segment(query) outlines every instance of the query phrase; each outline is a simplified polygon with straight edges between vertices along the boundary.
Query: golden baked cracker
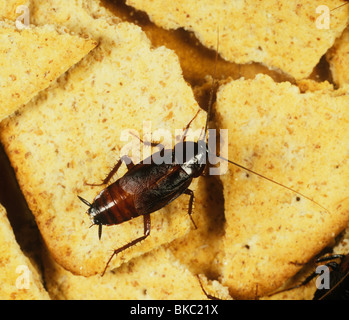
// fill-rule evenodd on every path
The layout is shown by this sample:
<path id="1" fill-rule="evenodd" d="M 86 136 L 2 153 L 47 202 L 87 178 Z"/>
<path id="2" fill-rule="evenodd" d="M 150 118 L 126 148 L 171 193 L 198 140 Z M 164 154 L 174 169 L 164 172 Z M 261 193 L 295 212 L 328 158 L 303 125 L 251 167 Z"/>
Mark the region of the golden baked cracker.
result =
<path id="1" fill-rule="evenodd" d="M 283 285 L 276 290 L 270 293 L 265 296 L 259 298 L 262 300 L 312 300 L 314 296 L 316 289 L 316 278 L 312 279 L 312 280 L 305 284 L 301 285 L 306 278 L 313 273 L 316 268 L 316 259 L 315 257 L 303 265 L 297 273 L 285 282 L 284 281 Z"/>
<path id="2" fill-rule="evenodd" d="M 339 243 L 334 246 L 333 251 L 334 254 L 348 254 L 349 252 L 349 224 L 344 231 L 342 237 L 339 242 Z"/>
<path id="3" fill-rule="evenodd" d="M 116 17 L 115 17 L 105 8 L 101 4 L 100 0 L 71 0 L 68 7 L 66 0 L 49 0 L 45 1 L 37 0 L 31 0 L 30 5 L 30 14 L 32 23 L 38 25 L 54 24 L 64 26 L 75 33 L 84 35 L 89 34 L 96 40 L 98 41 L 99 37 L 106 38 L 100 30 L 96 30 L 94 26 L 94 20 L 98 18 L 104 18 L 116 23 L 122 20 Z"/>
<path id="4" fill-rule="evenodd" d="M 303 286 L 287 291 L 282 291 L 273 295 L 264 297 L 261 297 L 260 300 L 312 300 L 314 296 L 315 290 L 316 292 L 315 280 L 314 280 L 309 283 Z"/>
<path id="5" fill-rule="evenodd" d="M 336 41 L 332 48 L 327 52 L 326 57 L 330 65 L 330 69 L 332 73 L 333 80 L 337 86 L 341 87 L 342 86 L 349 83 L 349 26 L 344 31 L 342 35 Z"/>
<path id="6" fill-rule="evenodd" d="M 191 89 L 183 80 L 177 57 L 173 52 L 163 47 L 151 50 L 149 41 L 139 27 L 129 23 L 111 24 L 106 19 L 95 19 L 93 27 L 95 33 L 100 32 L 99 46 L 48 90 L 42 93 L 14 116 L 4 122 L 1 127 L 1 140 L 16 172 L 21 188 L 36 219 L 38 226 L 51 253 L 61 265 L 76 274 L 90 275 L 102 272 L 113 250 L 143 235 L 143 216 L 116 226 L 104 227 L 101 241 L 98 240 L 97 227 L 90 229 L 91 221 L 86 213 L 87 207 L 78 200 L 78 195 L 91 202 L 104 187 L 91 187 L 85 183 L 99 183 L 109 172 L 121 156 L 127 153 L 126 146 L 137 141 L 139 150 L 143 148 L 138 139 L 129 134 L 130 130 L 135 130 L 142 138 L 145 127 L 155 134 L 158 129 L 167 130 L 174 139 L 175 129 L 183 129 L 199 110 Z M 187 212 L 189 196 L 183 195 L 161 211 L 152 215 L 152 226 L 150 236 L 143 242 L 121 253 L 111 261 L 111 268 L 182 235 L 192 227 Z M 205 122 L 205 112 L 200 112 L 190 128 L 201 131 Z M 124 164 L 118 172 L 118 178 L 127 170 Z M 153 140 L 161 139 L 153 135 Z"/>
<path id="7" fill-rule="evenodd" d="M 4 1 L 0 1 L 0 19 L 5 19 L 14 20 L 19 14 L 15 12 L 17 8 L 22 5 L 28 5 L 29 1 L 30 0 L 2 0 Z"/>
<path id="8" fill-rule="evenodd" d="M 28 102 L 40 91 L 48 87 L 55 79 L 80 60 L 96 46 L 96 42 L 92 40 L 79 37 L 58 29 L 52 26 L 38 27 L 33 26 L 27 29 L 18 30 L 14 22 L 0 22 L 0 99 L 1 103 L 0 110 L 0 120 L 11 114 L 22 105 Z"/>
<path id="9" fill-rule="evenodd" d="M 45 276 L 47 287 L 52 299 L 63 300 L 75 300 L 79 299 L 88 300 L 102 299 L 111 300 L 170 300 L 183 299 L 188 300 L 195 299 L 200 300 L 207 299 L 200 286 L 199 280 L 174 258 L 170 252 L 162 247 L 161 247 L 132 260 L 102 277 L 99 275 L 89 277 L 77 276 L 64 269 L 47 256 L 45 256 Z M 219 285 L 220 294 L 225 297 L 230 297 L 227 293 L 227 289 Z"/>
<path id="10" fill-rule="evenodd" d="M 314 81 L 310 79 L 303 79 L 296 82 L 296 83 L 301 93 L 312 91 L 312 92 L 321 90 L 323 91 L 328 90 L 329 92 L 333 91 L 334 88 L 332 84 L 327 81 L 319 82 Z"/>
<path id="11" fill-rule="evenodd" d="M 49 299 L 49 296 L 44 287 L 42 281 L 41 276 L 29 260 L 23 253 L 17 243 L 10 224 L 7 218 L 5 209 L 0 204 L 0 264 L 1 268 L 0 277 L 0 300 L 31 300 L 36 299 L 43 300 Z"/>
<path id="12" fill-rule="evenodd" d="M 276 289 L 299 270 L 300 266 L 321 250 L 348 224 L 349 216 L 349 175 L 348 165 L 349 155 L 348 143 L 349 139 L 348 121 L 349 117 L 347 105 L 349 101 L 348 88 L 335 91 L 322 90 L 300 93 L 298 88 L 288 83 L 275 84 L 269 76 L 260 75 L 254 80 L 244 80 L 232 81 L 219 89 L 216 109 L 219 127 L 228 129 L 229 159 L 245 166 L 301 193 L 313 201 L 257 176 L 230 165 L 228 173 L 221 176 L 223 183 L 226 221 L 225 250 L 221 257 L 222 271 L 222 283 L 230 287 L 233 297 L 253 298 L 257 287 L 259 295 L 263 295 Z"/>
<path id="13" fill-rule="evenodd" d="M 308 77 L 320 59 L 332 45 L 336 37 L 340 36 L 348 21 L 349 15 L 347 10 L 337 10 L 330 13 L 330 24 L 328 29 L 323 29 L 322 25 L 323 19 L 320 13 L 316 12 L 318 6 L 326 6 L 330 9 L 343 3 L 339 0 L 312 0 L 292 2 L 287 2 L 279 0 L 261 1 L 219 1 L 215 0 L 195 1 L 162 1 L 127 0 L 127 4 L 146 12 L 154 23 L 166 29 L 174 29 L 183 28 L 194 32 L 198 39 L 207 47 L 216 49 L 217 29 L 219 29 L 220 38 L 219 53 L 224 59 L 241 64 L 259 62 L 271 68 L 281 70 L 297 79 Z"/>

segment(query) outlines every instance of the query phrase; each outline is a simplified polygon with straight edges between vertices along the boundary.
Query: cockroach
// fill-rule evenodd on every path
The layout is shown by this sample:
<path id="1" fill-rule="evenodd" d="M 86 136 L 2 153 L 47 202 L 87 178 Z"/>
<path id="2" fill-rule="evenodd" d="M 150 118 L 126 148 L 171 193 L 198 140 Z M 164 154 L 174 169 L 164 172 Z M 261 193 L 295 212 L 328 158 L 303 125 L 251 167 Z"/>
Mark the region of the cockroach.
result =
<path id="1" fill-rule="evenodd" d="M 316 260 L 316 263 L 328 262 L 324 265 L 330 269 L 329 275 L 329 287 L 319 288 L 314 292 L 313 300 L 349 300 L 349 254 L 344 255 L 342 254 L 334 254 L 322 257 L 321 257 Z M 317 276 L 319 275 L 319 272 L 315 271 L 311 274 L 303 281 L 300 284 L 284 290 L 273 293 L 272 295 L 283 292 L 292 290 L 303 286 L 307 284 Z M 336 260 L 340 260 L 339 264 Z"/>
<path id="2" fill-rule="evenodd" d="M 134 218 L 143 215 L 144 221 L 144 235 L 130 242 L 114 251 L 107 263 L 102 275 L 104 274 L 112 258 L 117 254 L 135 245 L 149 236 L 151 228 L 151 221 L 150 214 L 166 206 L 182 194 L 186 194 L 190 196 L 188 213 L 191 218 L 194 196 L 194 192 L 189 187 L 193 179 L 199 177 L 205 169 L 206 144 L 198 142 L 186 141 L 185 133 L 181 142 L 176 144 L 173 150 L 163 148 L 138 164 L 134 164 L 130 158 L 123 156 L 100 185 L 107 184 L 116 173 L 123 162 L 125 162 L 128 170 L 125 175 L 100 192 L 94 200 L 92 204 L 86 200 L 78 196 L 81 201 L 89 206 L 88 213 L 94 225 L 98 225 L 99 229 L 98 234 L 100 239 L 102 232 L 102 226 L 117 225 Z M 164 159 L 171 159 L 171 164 L 166 161 L 160 164 L 156 164 L 153 160 L 160 156 Z M 186 150 L 193 150 L 190 157 L 187 156 Z M 196 115 L 186 127 L 186 132 L 191 122 L 195 119 Z M 184 159 L 182 162 L 177 159 Z"/>
<path id="3" fill-rule="evenodd" d="M 94 225 L 98 225 L 98 235 L 101 240 L 102 225 L 108 226 L 120 224 L 142 215 L 144 223 L 144 234 L 140 237 L 115 250 L 107 262 L 102 275 L 106 272 L 110 262 L 114 256 L 144 240 L 150 235 L 151 227 L 151 219 L 150 214 L 164 207 L 183 194 L 190 195 L 188 213 L 195 227 L 195 223 L 191 216 L 194 199 L 194 193 L 189 187 L 193 179 L 202 176 L 207 166 L 206 161 L 208 155 L 212 156 L 206 141 L 209 119 L 213 102 L 213 95 L 216 82 L 215 76 L 218 53 L 218 35 L 217 42 L 215 70 L 212 82 L 205 126 L 202 135 L 197 142 L 186 141 L 186 134 L 192 122 L 200 111 L 200 109 L 185 128 L 181 141 L 175 145 L 173 150 L 163 148 L 138 164 L 134 164 L 127 156 L 122 156 L 101 184 L 88 184 L 94 186 L 107 185 L 117 172 L 123 162 L 125 162 L 128 170 L 125 175 L 102 190 L 91 203 L 79 196 L 80 200 L 89 207 L 87 212 Z M 219 155 L 213 155 L 232 164 L 300 195 L 316 203 L 314 200 L 286 186 Z M 160 158 L 168 160 L 159 165 L 153 160 Z M 155 146 L 162 146 L 152 142 L 143 142 L 140 138 L 141 142 Z M 324 207 L 317 203 L 321 207 L 327 211 Z"/>

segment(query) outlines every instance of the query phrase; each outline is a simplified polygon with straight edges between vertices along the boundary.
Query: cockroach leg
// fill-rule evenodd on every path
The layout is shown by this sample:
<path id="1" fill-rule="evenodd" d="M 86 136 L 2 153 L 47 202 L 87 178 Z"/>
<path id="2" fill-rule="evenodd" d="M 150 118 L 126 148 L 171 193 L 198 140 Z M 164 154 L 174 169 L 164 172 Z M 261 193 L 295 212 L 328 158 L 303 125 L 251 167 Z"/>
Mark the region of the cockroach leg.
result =
<path id="1" fill-rule="evenodd" d="M 140 140 L 140 142 L 144 144 L 145 145 L 153 147 L 158 147 L 161 151 L 161 156 L 165 155 L 164 154 L 165 146 L 159 142 L 145 141 L 144 141 L 139 137 L 132 132 L 130 132 L 131 134 Z"/>
<path id="2" fill-rule="evenodd" d="M 338 259 L 342 259 L 346 256 L 344 255 L 336 254 L 328 256 L 319 258 L 316 261 L 316 263 L 324 262 L 329 261 L 325 266 L 329 267 L 335 270 L 339 266 L 337 262 L 332 261 L 329 260 Z M 297 287 L 303 286 L 310 282 L 312 279 L 318 275 L 318 273 L 314 272 L 306 278 L 301 284 L 296 286 Z M 293 288 L 295 288 L 294 286 Z"/>
<path id="3" fill-rule="evenodd" d="M 334 254 L 329 256 L 318 258 L 316 261 L 317 263 L 322 262 L 328 261 L 336 259 L 342 259 L 346 256 L 342 254 Z"/>
<path id="4" fill-rule="evenodd" d="M 99 224 L 98 227 L 98 236 L 99 240 L 101 240 L 102 230 L 102 224 Z"/>
<path id="5" fill-rule="evenodd" d="M 123 155 L 119 160 L 107 176 L 100 184 L 95 184 L 85 183 L 85 185 L 92 186 L 100 186 L 108 184 L 114 175 L 116 174 L 122 163 L 124 161 L 129 171 L 131 169 L 134 167 L 134 164 L 131 159 L 127 155 Z"/>
<path id="6" fill-rule="evenodd" d="M 132 241 L 118 249 L 114 250 L 113 254 L 112 254 L 107 263 L 101 276 L 104 276 L 110 262 L 114 256 L 123 251 L 131 247 L 144 240 L 150 235 L 151 225 L 151 221 L 150 214 L 145 214 L 144 216 L 143 214 L 144 224 L 144 235 Z"/>
<path id="7" fill-rule="evenodd" d="M 346 256 L 342 254 L 333 254 L 333 255 L 317 258 L 316 263 L 331 261 L 325 264 L 325 265 L 333 270 L 337 270 L 339 268 L 339 264 L 336 262 L 331 260 L 335 259 L 339 259 L 343 260 Z M 317 276 L 319 274 L 315 271 L 308 276 L 299 284 L 295 286 L 280 291 L 274 292 L 270 295 L 269 296 L 279 293 L 289 291 L 306 285 Z"/>
<path id="8" fill-rule="evenodd" d="M 197 226 L 194 221 L 192 217 L 192 210 L 194 199 L 194 192 L 192 190 L 188 189 L 185 192 L 184 190 L 184 194 L 186 194 L 190 196 L 189 203 L 188 213 L 191 220 L 195 228 L 196 230 L 197 228 Z"/>
<path id="9" fill-rule="evenodd" d="M 198 279 L 200 286 L 203 292 L 209 300 L 222 300 L 220 299 L 219 298 L 214 296 L 207 293 L 203 286 L 200 278 L 199 275 L 196 275 Z"/>
<path id="10" fill-rule="evenodd" d="M 268 295 L 268 297 L 284 292 L 286 292 L 294 289 L 299 288 L 306 285 L 318 275 L 316 272 L 314 272 L 308 276 L 299 284 L 283 290 L 277 291 L 275 291 Z"/>
<path id="11" fill-rule="evenodd" d="M 293 287 L 289 289 L 287 290 L 289 290 L 293 289 L 298 288 L 307 284 L 318 275 L 316 272 L 314 272 L 307 277 L 306 278 L 302 283 Z"/>

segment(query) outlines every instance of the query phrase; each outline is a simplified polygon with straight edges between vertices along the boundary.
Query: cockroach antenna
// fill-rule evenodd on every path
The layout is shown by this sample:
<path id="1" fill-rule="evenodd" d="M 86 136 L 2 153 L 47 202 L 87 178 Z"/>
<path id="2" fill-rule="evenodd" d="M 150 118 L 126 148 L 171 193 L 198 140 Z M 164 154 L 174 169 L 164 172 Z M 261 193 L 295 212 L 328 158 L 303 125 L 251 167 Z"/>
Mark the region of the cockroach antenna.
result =
<path id="1" fill-rule="evenodd" d="M 311 201 L 327 212 L 330 212 L 326 208 L 317 202 L 313 199 L 307 196 L 302 193 L 291 188 L 261 174 L 245 167 L 235 162 L 221 156 L 213 154 L 209 152 L 210 156 L 215 156 L 251 173 L 256 175 L 284 188 L 297 194 Z M 203 140 L 205 141 L 208 130 L 208 124 L 212 109 L 213 101 L 214 90 L 216 83 L 217 62 L 218 58 L 219 40 L 219 28 L 217 28 L 217 39 L 216 52 L 214 72 L 213 74 L 212 83 L 209 100 L 205 128 Z M 348 3 L 342 5 L 349 4 Z"/>
<path id="2" fill-rule="evenodd" d="M 218 59 L 219 41 L 219 27 L 217 27 L 217 38 L 216 49 L 215 62 L 213 75 L 212 82 L 209 99 L 208 105 L 206 122 L 205 127 L 203 140 L 205 141 L 206 139 L 208 128 L 209 116 L 210 118 L 213 102 L 214 90 L 216 85 L 216 81 L 217 63 Z"/>
<path id="3" fill-rule="evenodd" d="M 347 2 L 345 3 L 344 3 L 341 5 L 335 8 L 330 10 L 330 12 L 334 11 L 348 4 L 349 4 L 349 0 L 344 0 Z"/>
<path id="4" fill-rule="evenodd" d="M 217 157 L 230 163 L 255 175 L 265 179 L 275 184 L 285 188 L 290 191 L 295 193 L 311 201 L 315 204 L 317 205 L 328 213 L 329 213 L 329 210 L 313 199 L 307 196 L 302 193 L 291 188 L 285 185 L 263 175 L 257 172 L 247 168 L 239 164 L 221 156 L 216 155 L 216 157 Z"/>

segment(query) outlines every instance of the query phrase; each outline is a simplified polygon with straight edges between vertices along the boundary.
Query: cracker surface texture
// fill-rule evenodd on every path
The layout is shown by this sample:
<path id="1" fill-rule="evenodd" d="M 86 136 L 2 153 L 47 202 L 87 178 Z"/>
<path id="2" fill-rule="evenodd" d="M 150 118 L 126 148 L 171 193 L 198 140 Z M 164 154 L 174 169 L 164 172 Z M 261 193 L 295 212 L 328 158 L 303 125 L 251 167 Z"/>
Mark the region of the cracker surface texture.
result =
<path id="1" fill-rule="evenodd" d="M 341 1 L 325 0 L 314 0 L 285 2 L 280 0 L 262 1 L 227 1 L 223 0 L 185 1 L 170 1 L 156 0 L 152 1 L 136 0 L 127 0 L 127 4 L 146 12 L 154 23 L 166 29 L 177 29 L 182 27 L 187 30 L 193 31 L 198 39 L 207 47 L 215 50 L 217 41 L 217 30 L 219 30 L 219 53 L 226 60 L 241 64 L 256 62 L 264 64 L 271 68 L 281 70 L 297 79 L 308 77 L 320 59 L 332 45 L 336 38 L 340 36 L 348 21 L 348 13 L 344 10 L 333 11 L 330 16 L 330 26 L 324 30 L 322 26 L 323 17 L 316 11 L 319 6 L 326 6 L 330 9 L 342 3 Z"/>
<path id="2" fill-rule="evenodd" d="M 32 26 L 28 29 L 18 30 L 14 22 L 0 22 L 0 99 L 1 103 L 0 110 L 0 120 L 11 114 L 20 107 L 28 102 L 40 91 L 50 86 L 53 81 L 92 50 L 98 44 L 93 40 L 87 39 L 72 35 L 62 30 L 58 30 L 52 26 L 36 27 Z"/>
<path id="3" fill-rule="evenodd" d="M 327 52 L 326 57 L 329 63 L 332 74 L 333 80 L 338 87 L 340 87 L 346 84 L 349 84 L 349 26 L 343 33 L 340 38 L 337 39 L 333 47 Z"/>
<path id="4" fill-rule="evenodd" d="M 28 258 L 24 255 L 16 241 L 12 228 L 8 220 L 5 209 L 0 204 L 0 267 L 1 265 L 0 280 L 1 284 L 0 289 L 0 300 L 45 300 L 49 299 L 49 295 L 44 288 L 41 277 Z"/>
<path id="5" fill-rule="evenodd" d="M 105 19 L 92 20 L 95 35 L 99 34 L 99 46 L 55 84 L 19 111 L 17 115 L 5 120 L 1 127 L 1 139 L 16 171 L 20 186 L 35 216 L 38 226 L 51 253 L 61 265 L 75 274 L 90 275 L 102 272 L 113 250 L 143 235 L 143 216 L 115 226 L 104 227 L 101 241 L 98 240 L 97 227 L 90 229 L 91 221 L 86 213 L 87 207 L 78 200 L 78 195 L 91 202 L 105 186 L 91 187 L 85 183 L 98 183 L 102 181 L 121 156 L 130 152 L 127 147 L 136 145 L 136 151 L 130 151 L 135 164 L 144 157 L 137 160 L 137 150 L 142 151 L 143 146 L 138 139 L 130 134 L 131 130 L 145 140 L 161 140 L 161 131 L 156 133 L 157 129 L 168 130 L 174 140 L 176 128 L 182 130 L 192 119 L 199 109 L 191 89 L 183 80 L 177 57 L 173 52 L 163 47 L 151 50 L 149 41 L 139 27 L 129 23 L 114 24 Z M 123 252 L 113 259 L 110 268 L 185 234 L 192 226 L 187 214 L 189 197 L 184 194 L 152 217 L 151 235 L 142 243 Z M 205 112 L 200 112 L 192 124 L 191 129 L 201 130 L 205 121 Z M 115 178 L 121 177 L 127 169 L 123 164 Z M 148 135 L 143 138 L 145 132 L 153 132 L 152 138 Z M 172 148 L 173 141 L 169 141 L 167 147 Z"/>
<path id="6" fill-rule="evenodd" d="M 83 35 L 90 34 L 97 42 L 99 38 L 105 39 L 107 35 L 102 33 L 101 29 L 95 27 L 95 20 L 99 18 L 107 19 L 111 22 L 120 22 L 121 20 L 113 15 L 110 11 L 103 7 L 100 0 L 71 0 L 68 7 L 66 0 L 49 0 L 45 1 L 37 0 L 31 0 L 30 4 L 31 22 L 36 25 L 45 25 L 49 23 L 65 27 L 77 34 Z"/>
<path id="7" fill-rule="evenodd" d="M 349 95 L 347 89 L 333 90 L 324 85 L 324 89 L 300 93 L 298 87 L 285 82 L 277 84 L 268 76 L 260 75 L 254 80 L 244 80 L 232 81 L 219 89 L 216 108 L 219 127 L 228 129 L 228 150 L 230 159 L 271 179 L 302 193 L 305 197 L 231 165 L 227 174 L 221 176 L 223 184 L 226 225 L 224 253 L 221 258 L 223 284 L 229 286 L 233 297 L 246 298 L 253 298 L 258 287 L 258 294 L 263 295 L 277 288 L 298 271 L 300 267 L 323 249 L 349 222 L 349 203 L 348 199 L 349 187 L 349 145 L 343 141 L 349 141 L 348 112 Z"/>
<path id="8" fill-rule="evenodd" d="M 132 260 L 111 272 L 107 273 L 102 277 L 98 275 L 87 277 L 73 275 L 69 271 L 65 270 L 47 256 L 45 266 L 45 277 L 47 285 L 53 299 L 64 300 L 78 300 L 82 299 L 87 300 L 103 299 L 112 300 L 174 300 L 207 299 L 202 290 L 199 282 L 196 276 L 189 272 L 187 268 L 179 263 L 168 250 L 161 247 Z M 222 296 L 229 298 L 226 288 L 220 287 L 219 291 Z"/>
<path id="9" fill-rule="evenodd" d="M 29 1 L 27 0 L 4 0 L 0 2 L 0 19 L 4 19 L 13 20 L 17 18 L 22 12 L 23 13 L 20 9 L 18 14 L 17 12 L 17 8 L 23 5 L 28 5 Z"/>
<path id="10" fill-rule="evenodd" d="M 307 284 L 290 290 L 280 292 L 274 295 L 265 298 L 263 299 L 282 300 L 312 300 L 317 289 L 316 284 L 316 278 Z M 331 253 L 325 254 L 328 256 L 335 254 L 347 255 L 349 251 L 349 226 L 348 225 L 338 238 L 333 247 Z M 292 288 L 300 284 L 315 271 L 317 266 L 322 265 L 328 262 L 321 262 L 317 263 L 315 258 L 311 263 L 302 269 L 301 277 L 298 276 L 297 279 L 291 279 L 294 281 L 290 283 L 284 288 Z M 333 259 L 338 263 L 340 263 L 340 259 Z M 325 258 L 325 255 L 321 256 Z"/>

